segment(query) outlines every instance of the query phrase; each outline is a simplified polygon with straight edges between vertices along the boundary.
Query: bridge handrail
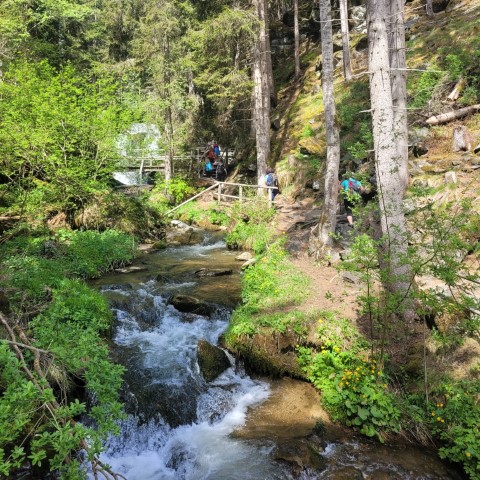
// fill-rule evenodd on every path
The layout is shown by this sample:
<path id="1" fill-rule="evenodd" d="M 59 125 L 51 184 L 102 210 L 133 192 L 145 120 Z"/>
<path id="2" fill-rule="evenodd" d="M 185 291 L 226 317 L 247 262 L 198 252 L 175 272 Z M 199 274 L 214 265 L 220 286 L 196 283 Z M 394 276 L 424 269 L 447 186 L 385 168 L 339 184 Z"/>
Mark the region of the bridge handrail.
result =
<path id="1" fill-rule="evenodd" d="M 261 189 L 274 190 L 278 190 L 278 187 L 274 186 L 268 186 L 252 184 L 244 184 L 228 182 L 218 182 L 218 181 L 206 189 L 183 202 L 177 206 L 170 210 L 166 212 L 166 215 L 169 215 L 176 210 L 186 204 L 194 200 L 199 197 L 205 193 L 218 187 L 219 189 L 219 202 L 220 200 L 220 196 L 224 195 L 230 198 L 237 198 L 241 201 L 243 196 L 226 195 L 221 193 L 221 189 L 223 185 L 231 186 L 246 187 Z"/>

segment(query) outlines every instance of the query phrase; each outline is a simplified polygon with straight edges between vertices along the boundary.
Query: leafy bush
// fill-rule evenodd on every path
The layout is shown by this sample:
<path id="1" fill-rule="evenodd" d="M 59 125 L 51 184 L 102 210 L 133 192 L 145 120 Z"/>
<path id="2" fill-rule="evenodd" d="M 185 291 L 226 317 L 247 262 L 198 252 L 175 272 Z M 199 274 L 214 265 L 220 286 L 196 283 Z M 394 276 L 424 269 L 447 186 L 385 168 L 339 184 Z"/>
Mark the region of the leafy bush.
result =
<path id="1" fill-rule="evenodd" d="M 317 333 L 321 346 L 320 352 L 315 351 L 308 347 L 298 346 L 297 350 L 300 364 L 310 380 L 322 393 L 322 402 L 335 419 L 357 428 L 366 436 L 377 436 L 381 441 L 386 431 L 399 431 L 400 411 L 395 403 L 394 396 L 388 391 L 387 378 L 375 359 L 368 359 L 364 352 L 366 343 L 352 327 L 347 320 L 332 320 L 332 315 L 321 313 Z"/>
<path id="2" fill-rule="evenodd" d="M 439 450 L 439 454 L 442 458 L 461 463 L 472 479 L 480 477 L 480 408 L 478 401 L 480 394 L 480 380 L 466 380 L 454 382 L 444 382 L 435 393 L 436 400 L 430 404 L 430 419 L 432 430 L 445 444 Z"/>
<path id="3" fill-rule="evenodd" d="M 409 92 L 409 96 L 411 99 L 410 106 L 414 108 L 421 108 L 425 106 L 432 97 L 433 92 L 442 79 L 444 75 L 438 71 L 438 67 L 436 65 L 432 65 L 415 80 L 410 85 Z"/>
<path id="4" fill-rule="evenodd" d="M 153 190 L 153 199 L 160 204 L 175 205 L 179 204 L 196 193 L 195 188 L 189 184 L 189 183 L 184 177 L 175 177 L 167 182 L 163 180 L 156 184 Z"/>

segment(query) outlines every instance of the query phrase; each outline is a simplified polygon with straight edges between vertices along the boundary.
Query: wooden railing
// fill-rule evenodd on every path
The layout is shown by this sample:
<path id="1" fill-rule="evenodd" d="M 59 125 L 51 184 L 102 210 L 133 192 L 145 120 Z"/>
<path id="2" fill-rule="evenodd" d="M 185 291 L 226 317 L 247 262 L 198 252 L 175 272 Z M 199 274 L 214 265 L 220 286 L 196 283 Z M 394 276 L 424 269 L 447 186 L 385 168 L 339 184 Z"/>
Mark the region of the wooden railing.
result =
<path id="1" fill-rule="evenodd" d="M 205 155 L 206 147 L 198 147 L 187 154 L 173 156 L 172 161 L 172 166 L 175 174 L 179 172 L 193 174 L 198 173 L 198 167 L 203 166 Z M 133 170 L 139 170 L 139 173 L 150 172 L 164 171 L 166 160 L 166 155 L 160 155 L 156 156 L 132 156 L 122 159 L 121 163 L 126 169 Z M 235 151 L 227 148 L 221 151 L 220 157 L 223 161 L 224 165 L 228 167 L 229 163 L 234 157 Z"/>
<path id="2" fill-rule="evenodd" d="M 168 215 L 181 207 L 194 200 L 195 200 L 204 194 L 210 191 L 214 191 L 213 195 L 217 197 L 218 205 L 223 200 L 238 200 L 241 204 L 246 201 L 252 200 L 252 198 L 244 195 L 245 190 L 252 189 L 260 189 L 267 190 L 269 206 L 272 206 L 271 196 L 271 192 L 278 189 L 278 187 L 249 184 L 244 184 L 228 182 L 215 182 L 214 184 L 206 189 L 185 201 L 167 212 L 165 213 Z M 238 187 L 238 195 L 229 194 L 223 193 L 224 186 Z"/>

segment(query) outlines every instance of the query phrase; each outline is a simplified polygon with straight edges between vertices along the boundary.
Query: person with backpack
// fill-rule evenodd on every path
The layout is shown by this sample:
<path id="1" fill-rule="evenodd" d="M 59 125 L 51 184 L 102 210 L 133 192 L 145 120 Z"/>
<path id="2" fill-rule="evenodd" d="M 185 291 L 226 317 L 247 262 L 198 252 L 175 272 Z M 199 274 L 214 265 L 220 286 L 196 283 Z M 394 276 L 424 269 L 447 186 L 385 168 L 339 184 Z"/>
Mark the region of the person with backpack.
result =
<path id="1" fill-rule="evenodd" d="M 341 183 L 341 187 L 344 200 L 344 204 L 347 216 L 347 220 L 349 227 L 354 228 L 353 215 L 353 210 L 356 205 L 361 199 L 361 193 L 363 192 L 363 188 L 361 182 L 350 176 L 346 176 Z"/>
<path id="2" fill-rule="evenodd" d="M 221 154 L 220 148 L 218 144 L 217 144 L 214 140 L 213 145 L 214 152 L 217 158 L 219 158 Z"/>
<path id="3" fill-rule="evenodd" d="M 273 169 L 274 168 L 268 167 L 266 170 L 265 181 L 265 185 L 268 187 L 275 187 L 277 188 L 268 189 L 269 195 L 269 200 L 274 201 L 275 197 L 279 193 L 278 182 L 278 178 L 276 174 Z"/>
<path id="4" fill-rule="evenodd" d="M 216 162 L 216 179 L 222 182 L 226 179 L 227 175 L 227 171 L 221 159 Z"/>

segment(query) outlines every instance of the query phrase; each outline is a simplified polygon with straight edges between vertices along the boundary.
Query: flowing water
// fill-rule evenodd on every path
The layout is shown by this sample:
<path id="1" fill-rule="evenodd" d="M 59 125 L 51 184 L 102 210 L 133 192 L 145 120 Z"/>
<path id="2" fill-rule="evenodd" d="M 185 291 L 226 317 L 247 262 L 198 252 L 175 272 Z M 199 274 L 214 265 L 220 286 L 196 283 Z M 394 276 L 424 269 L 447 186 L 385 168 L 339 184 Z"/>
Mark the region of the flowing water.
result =
<path id="1" fill-rule="evenodd" d="M 102 278 L 97 284 L 110 301 L 116 317 L 114 337 L 114 355 L 126 368 L 123 395 L 129 417 L 121 424 L 122 435 L 110 439 L 102 459 L 129 480 L 265 480 L 301 478 L 305 480 L 320 478 L 341 479 L 367 478 L 444 479 L 453 478 L 436 458 L 418 451 L 401 458 L 391 449 L 378 456 L 377 450 L 352 440 L 338 439 L 325 440 L 319 455 L 322 459 L 320 471 L 310 468 L 293 468 L 279 452 L 282 448 L 272 425 L 272 432 L 252 433 L 256 428 L 248 428 L 247 416 L 269 405 L 274 412 L 282 408 L 278 405 L 288 397 L 282 384 L 272 387 L 270 382 L 250 378 L 232 360 L 232 366 L 211 383 L 206 383 L 199 371 L 196 354 L 198 341 L 202 338 L 215 345 L 227 326 L 231 311 L 240 298 L 240 265 L 219 236 L 206 234 L 204 242 L 199 245 L 169 248 L 140 259 L 135 273 Z M 178 311 L 167 302 L 170 296 L 178 293 L 194 296 L 212 304 L 213 312 L 210 318 Z M 204 267 L 234 269 L 231 276 L 197 278 L 194 272 Z M 241 433 L 246 423 L 247 432 Z"/>

